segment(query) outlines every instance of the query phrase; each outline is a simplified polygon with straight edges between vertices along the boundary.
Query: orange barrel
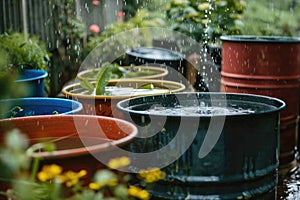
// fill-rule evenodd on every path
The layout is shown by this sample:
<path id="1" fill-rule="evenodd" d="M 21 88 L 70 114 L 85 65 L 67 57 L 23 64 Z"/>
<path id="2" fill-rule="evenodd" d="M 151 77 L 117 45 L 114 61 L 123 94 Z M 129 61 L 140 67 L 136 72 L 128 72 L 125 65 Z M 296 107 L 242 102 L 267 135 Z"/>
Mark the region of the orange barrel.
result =
<path id="1" fill-rule="evenodd" d="M 297 131 L 298 123 L 299 95 L 300 61 L 300 38 L 290 37 L 268 36 L 222 36 L 222 50 L 221 91 L 226 92 L 246 93 L 264 95 L 279 98 L 286 102 L 286 109 L 281 112 L 280 123 L 280 157 L 279 155 L 280 168 L 284 171 L 294 168 L 296 164 Z"/>

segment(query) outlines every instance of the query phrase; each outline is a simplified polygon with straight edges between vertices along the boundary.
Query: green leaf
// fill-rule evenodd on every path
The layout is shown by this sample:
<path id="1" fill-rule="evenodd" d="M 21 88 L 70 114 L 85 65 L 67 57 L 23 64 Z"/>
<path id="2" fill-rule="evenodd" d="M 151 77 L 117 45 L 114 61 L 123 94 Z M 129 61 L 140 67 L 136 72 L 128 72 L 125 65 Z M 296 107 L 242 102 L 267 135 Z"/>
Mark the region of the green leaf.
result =
<path id="1" fill-rule="evenodd" d="M 108 82 L 110 79 L 112 72 L 111 64 L 108 62 L 107 62 L 103 64 L 99 70 L 96 77 L 96 95 L 103 95 L 105 92 L 105 88 L 108 83 Z"/>
<path id="2" fill-rule="evenodd" d="M 107 182 L 117 178 L 116 174 L 109 170 L 105 169 L 101 170 L 100 170 L 95 173 L 94 180 L 95 182 L 99 182 L 99 181 L 103 182 Z"/>
<path id="3" fill-rule="evenodd" d="M 43 150 L 47 152 L 52 152 L 56 150 L 56 145 L 53 143 L 49 142 L 45 142 L 44 145 Z"/>
<path id="4" fill-rule="evenodd" d="M 153 84 L 151 83 L 144 85 L 139 88 L 143 89 L 154 89 L 155 88 Z"/>
<path id="5" fill-rule="evenodd" d="M 115 78 L 117 79 L 122 77 L 124 74 L 128 73 L 128 69 L 127 71 L 124 67 L 119 66 L 118 64 L 114 63 L 112 66 L 111 64 L 112 74 L 114 77 Z M 113 78 L 112 76 L 111 78 Z"/>
<path id="6" fill-rule="evenodd" d="M 114 190 L 114 192 L 115 196 L 119 198 L 120 199 L 124 200 L 128 199 L 128 190 L 126 186 L 124 185 L 118 185 Z"/>
<path id="7" fill-rule="evenodd" d="M 93 92 L 94 88 L 94 85 L 91 83 L 85 78 L 80 82 L 81 87 L 85 89 L 89 90 L 89 92 Z"/>

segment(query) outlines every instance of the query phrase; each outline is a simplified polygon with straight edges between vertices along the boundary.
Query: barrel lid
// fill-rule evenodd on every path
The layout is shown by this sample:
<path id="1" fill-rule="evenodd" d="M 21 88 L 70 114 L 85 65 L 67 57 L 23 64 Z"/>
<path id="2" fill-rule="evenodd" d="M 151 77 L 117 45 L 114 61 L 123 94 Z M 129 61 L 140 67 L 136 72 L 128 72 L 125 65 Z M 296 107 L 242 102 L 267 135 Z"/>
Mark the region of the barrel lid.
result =
<path id="1" fill-rule="evenodd" d="M 262 43 L 300 43 L 300 39 L 299 37 L 295 37 L 277 36 L 261 36 L 243 35 L 234 35 L 230 36 L 222 36 L 220 37 L 221 41 L 236 42 L 245 42 Z"/>
<path id="2" fill-rule="evenodd" d="M 150 59 L 157 60 L 168 60 L 172 61 L 177 60 L 181 60 L 185 57 L 183 55 L 177 52 L 162 48 L 154 47 L 140 47 L 133 50 L 127 51 L 126 54 L 132 56 L 140 58 Z"/>

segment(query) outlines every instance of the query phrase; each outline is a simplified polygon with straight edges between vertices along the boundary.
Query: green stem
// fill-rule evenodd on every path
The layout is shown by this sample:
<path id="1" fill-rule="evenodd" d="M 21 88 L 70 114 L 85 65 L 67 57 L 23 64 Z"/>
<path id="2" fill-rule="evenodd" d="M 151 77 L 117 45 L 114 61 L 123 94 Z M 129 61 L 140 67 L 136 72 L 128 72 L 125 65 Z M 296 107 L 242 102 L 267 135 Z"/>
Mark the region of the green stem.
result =
<path id="1" fill-rule="evenodd" d="M 61 188 L 61 184 L 56 181 L 54 181 L 54 187 L 52 193 L 51 191 L 51 195 L 50 199 L 52 200 L 56 200 L 59 199 L 60 195 Z"/>
<path id="2" fill-rule="evenodd" d="M 35 181 L 35 178 L 37 174 L 39 166 L 40 158 L 39 157 L 35 157 L 33 160 L 33 166 L 31 174 L 31 180 L 34 181 Z"/>

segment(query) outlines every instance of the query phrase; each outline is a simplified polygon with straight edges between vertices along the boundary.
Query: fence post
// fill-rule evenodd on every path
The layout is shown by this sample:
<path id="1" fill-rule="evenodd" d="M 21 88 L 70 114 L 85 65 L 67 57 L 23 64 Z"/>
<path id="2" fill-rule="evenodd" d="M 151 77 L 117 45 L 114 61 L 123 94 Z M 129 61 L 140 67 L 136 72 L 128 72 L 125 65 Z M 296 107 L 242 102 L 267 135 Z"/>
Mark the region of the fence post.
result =
<path id="1" fill-rule="evenodd" d="M 26 5 L 26 0 L 22 0 L 21 5 L 22 18 L 21 21 L 22 19 L 23 32 L 25 36 L 25 38 L 28 38 L 28 24 L 27 20 L 28 20 L 27 16 Z"/>

